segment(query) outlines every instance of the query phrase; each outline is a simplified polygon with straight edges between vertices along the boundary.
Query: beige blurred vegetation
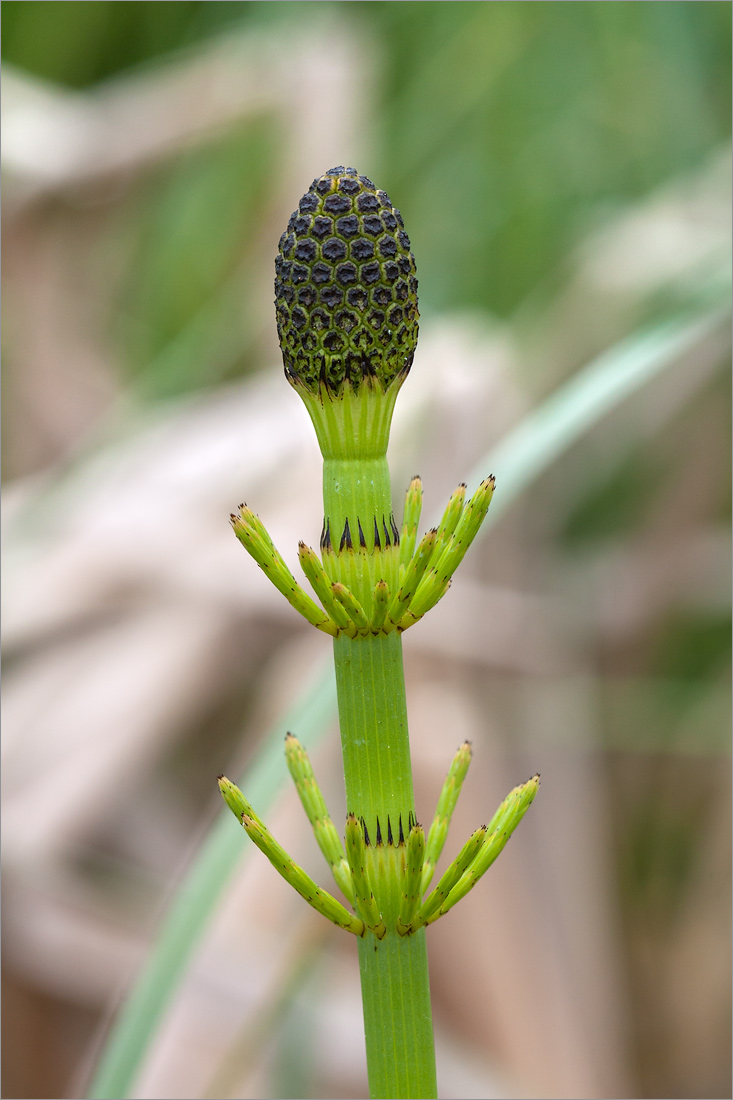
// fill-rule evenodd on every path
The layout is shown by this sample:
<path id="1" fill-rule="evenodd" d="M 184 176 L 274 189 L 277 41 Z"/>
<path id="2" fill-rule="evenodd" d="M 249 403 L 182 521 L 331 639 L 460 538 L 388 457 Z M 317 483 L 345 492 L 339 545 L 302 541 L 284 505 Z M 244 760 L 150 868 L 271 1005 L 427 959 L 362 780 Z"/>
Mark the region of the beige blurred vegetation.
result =
<path id="1" fill-rule="evenodd" d="M 716 295 L 729 274 L 730 181 L 724 4 L 34 4 L 8 3 L 3 83 L 4 835 L 4 1096 L 81 1096 L 109 1014 L 149 950 L 162 912 L 219 807 L 215 775 L 237 772 L 329 653 L 329 641 L 300 624 L 231 537 L 227 515 L 242 498 L 259 512 L 294 571 L 298 538 L 314 543 L 320 529 L 320 459 L 307 416 L 281 375 L 272 308 L 272 261 L 282 225 L 312 178 L 334 163 L 354 163 L 386 187 L 404 214 L 418 261 L 423 319 L 416 363 L 398 403 L 390 455 L 396 495 L 419 470 L 430 514 L 498 438 L 582 364 L 647 321 L 686 310 Z M 404 643 L 419 815 L 428 816 L 454 748 L 469 737 L 475 758 L 454 822 L 454 843 L 488 816 L 508 788 L 539 769 L 542 792 L 511 845 L 479 890 L 431 931 L 429 947 L 442 1097 L 722 1097 L 730 1095 L 729 333 L 717 329 L 559 459 L 471 554 L 447 598 Z M 350 938 L 329 929 L 256 857 L 235 877 L 156 1039 L 136 1089 L 137 1097 L 364 1096 L 365 1078 L 357 965 Z M 323 883 L 327 877 L 294 793 L 286 787 L 269 824 Z M 335 729 L 314 759 L 335 819 L 345 811 Z M 44 61 L 32 29 L 48 39 Z"/>

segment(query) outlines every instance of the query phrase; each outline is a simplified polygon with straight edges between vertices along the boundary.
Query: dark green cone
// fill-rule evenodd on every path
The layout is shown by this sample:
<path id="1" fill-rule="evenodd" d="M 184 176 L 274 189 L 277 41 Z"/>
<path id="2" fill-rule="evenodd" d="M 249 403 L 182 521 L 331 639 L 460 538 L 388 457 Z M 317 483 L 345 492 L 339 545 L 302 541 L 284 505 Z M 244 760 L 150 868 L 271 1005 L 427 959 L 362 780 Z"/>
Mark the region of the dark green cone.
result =
<path id="1" fill-rule="evenodd" d="M 322 383 L 332 395 L 339 395 L 347 381 L 357 391 L 365 379 L 377 380 L 385 391 L 397 378 L 401 383 L 411 367 L 418 336 L 417 282 L 415 262 L 399 211 L 393 207 L 388 195 L 354 169 L 338 166 L 314 181 L 294 212 L 280 241 L 276 267 L 275 294 L 278 332 L 287 380 L 318 395 Z"/>

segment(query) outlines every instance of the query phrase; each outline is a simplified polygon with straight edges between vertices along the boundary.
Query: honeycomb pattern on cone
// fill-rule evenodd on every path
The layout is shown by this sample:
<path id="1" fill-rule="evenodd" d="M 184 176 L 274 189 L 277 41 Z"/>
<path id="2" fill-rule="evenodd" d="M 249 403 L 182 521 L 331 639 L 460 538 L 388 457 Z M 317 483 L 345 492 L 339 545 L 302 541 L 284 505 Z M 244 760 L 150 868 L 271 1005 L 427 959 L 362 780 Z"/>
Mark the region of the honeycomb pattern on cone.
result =
<path id="1" fill-rule="evenodd" d="M 275 295 L 278 334 L 286 373 L 292 383 L 299 382 L 317 394 L 322 381 L 332 393 L 340 393 L 347 380 L 356 391 L 365 378 L 377 379 L 385 390 L 397 377 L 404 378 L 412 363 L 418 335 L 417 283 L 415 262 L 399 211 L 393 207 L 387 194 L 353 169 L 338 166 L 316 179 L 301 200 L 280 240 L 276 266 Z"/>

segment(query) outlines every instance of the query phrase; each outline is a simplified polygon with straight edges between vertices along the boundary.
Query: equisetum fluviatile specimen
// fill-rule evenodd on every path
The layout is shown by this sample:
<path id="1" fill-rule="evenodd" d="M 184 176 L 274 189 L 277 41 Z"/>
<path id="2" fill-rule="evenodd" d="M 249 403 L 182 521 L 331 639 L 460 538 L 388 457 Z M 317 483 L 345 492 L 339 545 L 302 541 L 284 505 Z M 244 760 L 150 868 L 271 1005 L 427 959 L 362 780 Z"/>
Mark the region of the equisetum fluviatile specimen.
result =
<path id="1" fill-rule="evenodd" d="M 324 517 L 319 552 L 300 542 L 299 561 L 313 595 L 293 576 L 257 514 L 243 503 L 231 519 L 236 536 L 293 608 L 317 629 L 332 636 L 348 811 L 343 841 L 329 814 L 304 748 L 291 733 L 285 741 L 287 763 L 317 841 L 346 904 L 320 887 L 281 847 L 239 789 L 221 776 L 221 793 L 247 833 L 276 869 L 314 909 L 358 939 L 371 1097 L 437 1097 L 425 928 L 448 913 L 477 883 L 503 849 L 538 791 L 538 775 L 511 790 L 490 820 L 471 835 L 431 891 L 430 887 L 471 757 L 470 744 L 462 744 L 453 758 L 427 835 L 417 817 L 413 793 L 402 660 L 402 636 L 444 596 L 489 507 L 494 490 L 494 477 L 487 477 L 469 498 L 463 483 L 451 495 L 439 525 L 419 536 L 422 484 L 415 476 L 407 489 L 401 525 L 394 518 L 386 453 L 394 402 L 412 364 L 418 336 L 417 270 L 400 214 L 385 193 L 351 168 L 335 167 L 313 182 L 283 232 L 276 262 L 276 317 L 286 376 L 307 407 L 322 452 Z"/>

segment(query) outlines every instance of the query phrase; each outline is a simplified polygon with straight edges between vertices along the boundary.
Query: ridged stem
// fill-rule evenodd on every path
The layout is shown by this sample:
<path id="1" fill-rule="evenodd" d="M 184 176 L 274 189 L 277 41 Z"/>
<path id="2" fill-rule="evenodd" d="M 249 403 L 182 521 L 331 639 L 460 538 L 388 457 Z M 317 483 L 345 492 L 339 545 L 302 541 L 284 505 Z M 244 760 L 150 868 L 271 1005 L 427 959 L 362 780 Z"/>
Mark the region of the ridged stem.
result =
<path id="1" fill-rule="evenodd" d="M 346 792 L 347 811 L 365 820 L 372 845 L 376 842 L 378 817 L 382 839 L 387 842 L 388 818 L 396 841 L 401 819 L 405 835 L 409 829 L 408 818 L 415 813 L 410 759 L 401 642 L 400 635 L 395 632 L 388 635 L 351 638 L 343 635 L 333 641 Z"/>
<path id="2" fill-rule="evenodd" d="M 347 810 L 364 820 L 369 835 L 368 868 L 387 932 L 380 940 L 371 931 L 358 941 L 370 1098 L 437 1098 L 437 1089 L 425 930 L 401 937 L 396 927 L 403 884 L 402 869 L 407 849 L 398 843 L 401 823 L 405 837 L 415 813 L 410 756 L 401 639 L 397 633 L 339 638 L 333 640 Z M 386 458 L 326 461 L 324 468 L 324 513 L 333 533 L 356 513 L 364 526 L 364 516 L 390 524 L 391 498 Z M 399 555 L 394 546 L 387 552 L 374 550 L 373 540 L 366 549 L 363 585 L 374 584 L 375 570 L 394 588 Z M 347 555 L 335 545 L 333 554 L 324 555 L 335 575 L 347 567 Z M 390 830 L 394 845 L 387 844 Z"/>
<path id="3" fill-rule="evenodd" d="M 425 929 L 402 938 L 390 928 L 380 941 L 371 931 L 358 941 L 366 1042 L 370 1097 L 385 1100 L 400 1098 L 436 1098 L 437 1090 Z"/>

